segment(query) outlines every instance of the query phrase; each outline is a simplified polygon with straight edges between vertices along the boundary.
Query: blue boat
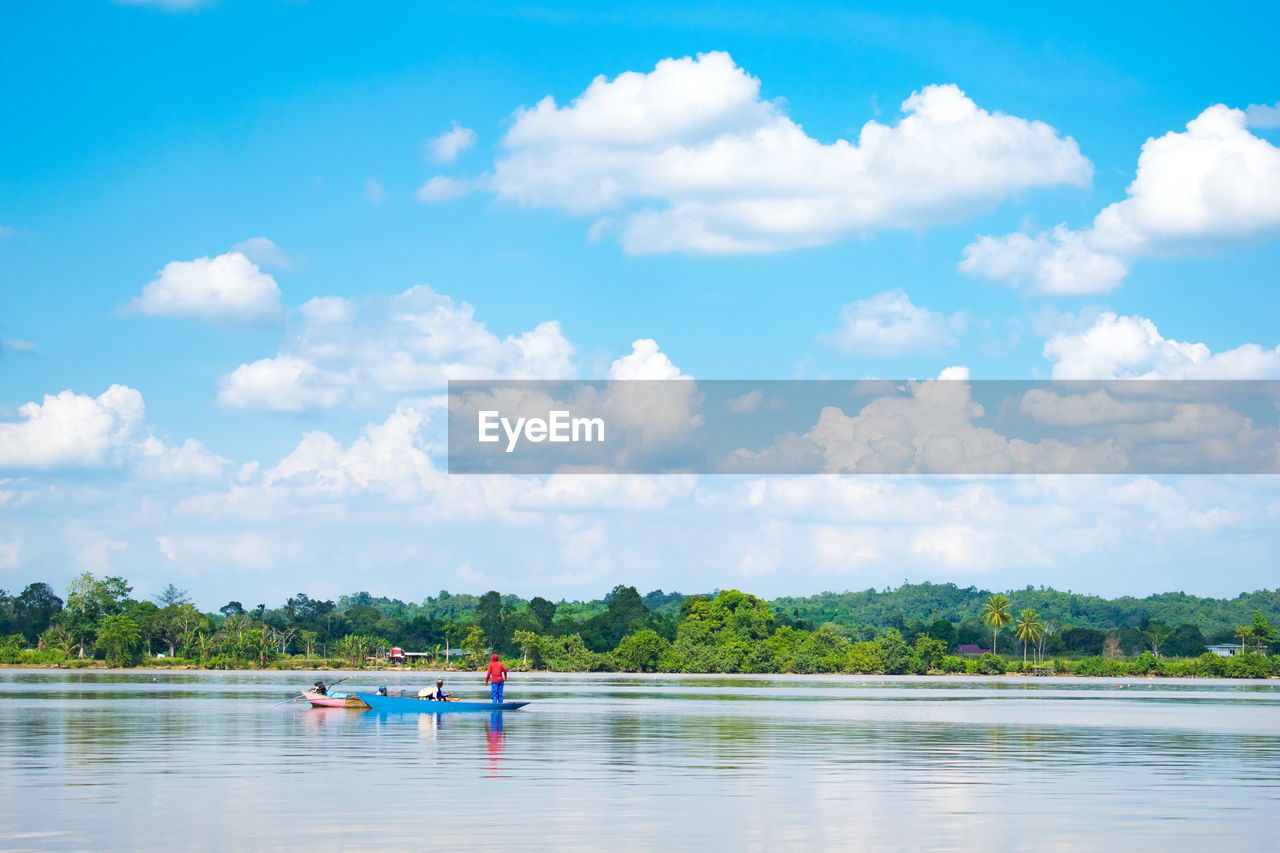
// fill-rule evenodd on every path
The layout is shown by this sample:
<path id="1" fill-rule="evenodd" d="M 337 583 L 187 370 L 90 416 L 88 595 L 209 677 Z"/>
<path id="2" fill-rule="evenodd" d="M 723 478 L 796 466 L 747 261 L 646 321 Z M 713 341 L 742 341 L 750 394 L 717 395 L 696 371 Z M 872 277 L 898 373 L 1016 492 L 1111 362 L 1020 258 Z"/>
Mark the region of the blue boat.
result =
<path id="1" fill-rule="evenodd" d="M 357 692 L 356 695 L 373 710 L 395 712 L 420 713 L 473 712 L 505 711 L 516 710 L 528 704 L 528 702 L 505 702 L 501 703 L 457 701 L 439 701 L 400 696 L 387 696 L 374 693 Z"/>

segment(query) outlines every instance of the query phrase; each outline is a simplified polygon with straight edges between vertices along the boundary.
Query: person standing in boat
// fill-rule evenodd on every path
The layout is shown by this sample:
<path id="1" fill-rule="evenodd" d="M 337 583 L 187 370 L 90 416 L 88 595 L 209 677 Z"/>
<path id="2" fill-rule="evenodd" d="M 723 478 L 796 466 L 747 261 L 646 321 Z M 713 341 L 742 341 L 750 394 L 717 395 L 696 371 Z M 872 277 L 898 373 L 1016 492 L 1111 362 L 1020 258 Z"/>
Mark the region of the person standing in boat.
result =
<path id="1" fill-rule="evenodd" d="M 487 668 L 485 682 L 491 686 L 491 698 L 493 703 L 498 704 L 503 703 L 503 688 L 508 675 L 508 669 L 500 662 L 498 654 L 494 653 Z"/>

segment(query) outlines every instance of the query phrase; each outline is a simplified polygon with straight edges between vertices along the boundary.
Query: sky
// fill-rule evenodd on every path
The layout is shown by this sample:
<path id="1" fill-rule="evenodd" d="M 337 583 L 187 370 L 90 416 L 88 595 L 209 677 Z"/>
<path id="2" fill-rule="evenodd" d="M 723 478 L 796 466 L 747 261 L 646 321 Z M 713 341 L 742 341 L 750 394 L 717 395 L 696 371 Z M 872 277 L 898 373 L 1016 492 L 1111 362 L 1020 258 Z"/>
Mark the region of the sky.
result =
<path id="1" fill-rule="evenodd" d="M 933 379 L 1280 379 L 1280 72 L 1273 59 L 1279 13 L 1246 4 L 1040 7 L 869 4 L 373 4 L 84 0 L 68 10 L 12 3 L 1 12 L 0 305 L 0 588 L 44 579 L 60 590 L 80 571 L 125 575 L 143 596 L 176 582 L 209 609 L 233 599 L 274 604 L 299 591 L 329 597 L 361 589 L 415 601 L 441 589 L 594 599 L 618 583 L 688 592 L 737 587 L 768 596 L 938 581 L 1000 589 L 1035 584 L 1115 596 L 1177 590 L 1218 596 L 1274 586 L 1280 494 L 1276 477 L 449 476 L 442 397 L 448 378 Z"/>

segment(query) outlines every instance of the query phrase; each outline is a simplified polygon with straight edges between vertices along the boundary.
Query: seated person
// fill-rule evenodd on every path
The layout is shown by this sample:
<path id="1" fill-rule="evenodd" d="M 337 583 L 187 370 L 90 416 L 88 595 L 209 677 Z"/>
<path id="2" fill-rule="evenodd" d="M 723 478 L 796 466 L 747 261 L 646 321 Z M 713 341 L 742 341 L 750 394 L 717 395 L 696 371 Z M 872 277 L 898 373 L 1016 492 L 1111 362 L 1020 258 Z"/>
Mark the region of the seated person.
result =
<path id="1" fill-rule="evenodd" d="M 386 685 L 378 687 L 377 694 L 381 696 L 388 696 L 388 689 Z"/>
<path id="2" fill-rule="evenodd" d="M 437 701 L 448 701 L 452 694 L 445 692 L 443 686 L 443 679 L 438 679 L 436 683 L 436 689 L 429 697 Z"/>
<path id="3" fill-rule="evenodd" d="M 316 681 L 314 689 L 314 693 L 322 696 L 327 694 L 327 688 L 323 681 Z"/>

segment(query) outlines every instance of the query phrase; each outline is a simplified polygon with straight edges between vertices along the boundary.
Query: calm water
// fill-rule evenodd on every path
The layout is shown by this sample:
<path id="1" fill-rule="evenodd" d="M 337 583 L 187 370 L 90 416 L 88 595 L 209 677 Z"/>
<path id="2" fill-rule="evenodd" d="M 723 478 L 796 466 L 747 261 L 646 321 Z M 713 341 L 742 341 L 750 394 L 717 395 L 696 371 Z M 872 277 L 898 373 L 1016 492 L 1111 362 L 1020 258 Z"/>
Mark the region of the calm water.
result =
<path id="1" fill-rule="evenodd" d="M 963 678 L 547 676 L 517 674 L 506 695 L 534 704 L 507 714 L 388 715 L 271 704 L 316 678 L 302 673 L 131 673 L 0 670 L 0 850 L 80 850 L 456 848 L 675 849 L 888 848 L 1275 850 L 1280 846 L 1280 692 L 1275 682 L 1035 679 L 983 681 Z M 418 687 L 434 677 L 368 673 L 347 684 Z M 451 676 L 448 686 L 462 694 L 483 695 L 479 675 Z"/>

